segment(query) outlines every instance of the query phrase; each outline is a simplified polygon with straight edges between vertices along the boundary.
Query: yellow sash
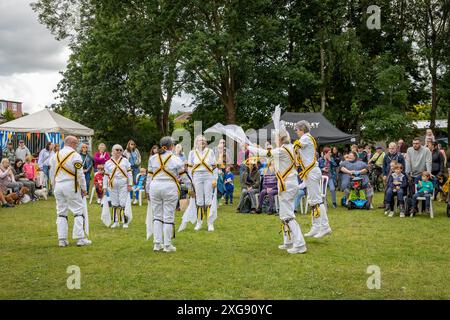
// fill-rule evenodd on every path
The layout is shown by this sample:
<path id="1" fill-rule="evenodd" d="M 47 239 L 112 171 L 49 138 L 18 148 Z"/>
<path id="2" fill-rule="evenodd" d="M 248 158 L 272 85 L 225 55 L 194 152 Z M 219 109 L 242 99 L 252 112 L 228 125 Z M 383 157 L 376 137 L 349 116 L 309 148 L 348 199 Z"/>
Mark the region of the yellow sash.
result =
<path id="1" fill-rule="evenodd" d="M 307 136 L 312 140 L 314 147 L 314 158 L 311 164 L 307 167 L 306 168 L 300 156 L 300 152 L 298 155 L 299 155 L 298 158 L 299 163 L 302 170 L 299 175 L 302 180 L 304 180 L 312 169 L 315 167 L 317 160 L 316 153 L 317 147 L 317 143 L 315 139 L 312 135 L 308 133 Z M 300 144 L 299 142 L 299 146 L 301 146 Z"/>
<path id="2" fill-rule="evenodd" d="M 282 173 L 277 171 L 276 174 L 280 186 L 279 191 L 280 193 L 286 191 L 285 180 L 286 178 L 295 167 L 295 159 L 292 153 L 284 146 L 282 148 L 286 151 L 291 161 L 291 163 L 287 169 Z"/>
<path id="3" fill-rule="evenodd" d="M 118 169 L 127 180 L 128 178 L 128 177 L 125 171 L 120 166 L 120 164 L 122 160 L 122 158 L 117 162 L 113 159 L 111 158 L 110 160 L 115 164 L 115 168 L 113 170 L 111 175 L 109 179 L 109 183 L 110 187 L 113 187 L 113 183 L 115 175 Z"/>
<path id="4" fill-rule="evenodd" d="M 160 166 L 153 174 L 153 178 L 157 176 L 159 173 L 163 172 L 167 174 L 175 183 L 176 184 L 178 189 L 178 190 L 179 195 L 181 191 L 181 187 L 178 180 L 171 172 L 167 170 L 165 166 L 172 156 L 172 154 L 171 154 L 163 161 L 160 154 L 158 154 L 158 159 Z"/>
<path id="5" fill-rule="evenodd" d="M 59 151 L 56 155 L 57 163 L 57 165 L 55 173 L 55 179 L 60 172 L 62 170 L 68 174 L 73 177 L 75 177 L 75 173 L 70 170 L 66 167 L 65 168 L 65 164 L 75 153 L 75 151 L 71 151 L 62 161 L 60 160 Z"/>
<path id="6" fill-rule="evenodd" d="M 201 166 L 203 165 L 210 173 L 213 173 L 213 168 L 208 165 L 205 161 L 209 153 L 210 149 L 208 149 L 204 157 L 205 158 L 201 158 L 196 149 L 195 152 L 195 153 L 197 157 L 200 161 L 201 162 L 197 164 L 193 167 L 192 172 L 193 173 Z"/>

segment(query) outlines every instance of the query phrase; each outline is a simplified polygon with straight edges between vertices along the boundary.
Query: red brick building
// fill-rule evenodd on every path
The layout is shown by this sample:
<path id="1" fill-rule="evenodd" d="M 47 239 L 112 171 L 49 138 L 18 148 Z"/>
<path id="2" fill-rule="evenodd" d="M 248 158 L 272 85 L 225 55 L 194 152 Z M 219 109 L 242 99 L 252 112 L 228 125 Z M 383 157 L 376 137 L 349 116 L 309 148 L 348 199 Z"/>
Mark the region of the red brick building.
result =
<path id="1" fill-rule="evenodd" d="M 23 116 L 22 103 L 22 102 L 11 101 L 5 100 L 0 99 L 0 115 L 1 115 L 8 109 L 12 111 L 14 114 L 16 119 Z"/>

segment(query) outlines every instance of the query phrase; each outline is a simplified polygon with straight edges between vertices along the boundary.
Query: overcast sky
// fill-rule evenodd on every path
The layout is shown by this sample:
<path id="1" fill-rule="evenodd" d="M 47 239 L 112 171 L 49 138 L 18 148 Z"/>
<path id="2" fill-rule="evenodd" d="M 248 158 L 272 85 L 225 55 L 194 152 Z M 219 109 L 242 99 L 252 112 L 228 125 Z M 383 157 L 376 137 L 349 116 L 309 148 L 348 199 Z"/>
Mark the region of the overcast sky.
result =
<path id="1" fill-rule="evenodd" d="M 38 22 L 36 13 L 31 9 L 30 4 L 34 0 L 0 0 L 0 99 L 19 101 L 23 103 L 24 112 L 32 113 L 42 109 L 46 106 L 56 102 L 53 91 L 61 79 L 60 71 L 64 71 L 70 52 L 65 42 L 56 41 L 47 28 Z M 174 99 L 172 111 L 180 110 L 182 104 L 188 104 L 191 100 L 184 95 Z"/>

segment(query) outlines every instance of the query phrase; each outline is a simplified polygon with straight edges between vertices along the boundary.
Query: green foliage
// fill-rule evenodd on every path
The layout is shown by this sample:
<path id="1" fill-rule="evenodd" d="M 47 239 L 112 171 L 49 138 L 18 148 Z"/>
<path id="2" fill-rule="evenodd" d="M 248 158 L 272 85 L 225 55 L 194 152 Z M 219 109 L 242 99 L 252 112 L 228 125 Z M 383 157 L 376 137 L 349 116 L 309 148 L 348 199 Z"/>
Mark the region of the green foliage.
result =
<path id="1" fill-rule="evenodd" d="M 6 122 L 11 121 L 15 119 L 15 116 L 12 110 L 10 109 L 6 109 L 4 113 L 3 114 L 3 118 L 4 118 Z"/>
<path id="2" fill-rule="evenodd" d="M 439 0 L 381 0 L 376 3 L 381 9 L 381 30 L 369 30 L 366 24 L 370 1 L 330 0 L 294 1 L 244 0 L 219 1 L 183 0 L 70 0 L 38 0 L 33 6 L 41 21 L 60 39 L 69 38 L 73 53 L 57 92 L 62 101 L 58 108 L 69 112 L 75 118 L 90 124 L 105 137 L 113 135 L 114 126 L 128 127 L 133 133 L 139 117 L 151 117 L 159 136 L 170 133 L 169 113 L 173 97 L 183 91 L 193 94 L 196 108 L 190 123 L 184 124 L 192 130 L 192 120 L 204 121 L 203 128 L 218 122 L 240 124 L 246 128 L 260 128 L 270 121 L 270 115 L 277 104 L 287 111 L 302 112 L 323 112 L 340 130 L 359 135 L 365 139 L 376 139 L 375 122 L 390 123 L 405 126 L 407 119 L 446 117 L 450 99 L 446 87 L 450 71 L 449 2 Z M 414 106 L 431 104 L 430 111 L 418 109 Z M 370 132 L 362 133 L 360 128 L 374 128 Z M 393 116 L 386 109 L 400 116 Z"/>
<path id="3" fill-rule="evenodd" d="M 369 111 L 365 115 L 365 119 L 363 122 L 362 139 L 367 142 L 388 141 L 396 141 L 401 138 L 406 139 L 410 138 L 413 132 L 414 128 L 411 120 L 405 117 L 404 113 L 399 112 L 395 107 L 389 106 L 379 106 Z"/>

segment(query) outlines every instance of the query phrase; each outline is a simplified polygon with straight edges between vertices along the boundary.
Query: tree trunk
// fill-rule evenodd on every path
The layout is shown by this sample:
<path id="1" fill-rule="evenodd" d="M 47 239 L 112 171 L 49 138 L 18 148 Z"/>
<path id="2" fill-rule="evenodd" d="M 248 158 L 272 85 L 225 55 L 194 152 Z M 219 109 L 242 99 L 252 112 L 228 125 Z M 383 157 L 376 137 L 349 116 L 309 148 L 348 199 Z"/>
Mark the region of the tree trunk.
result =
<path id="1" fill-rule="evenodd" d="M 436 120 L 437 106 L 437 77 L 436 72 L 437 71 L 433 70 L 432 79 L 432 104 L 430 122 L 430 130 L 431 128 L 434 132 Z"/>
<path id="2" fill-rule="evenodd" d="M 449 107 L 447 114 L 448 114 L 447 125 L 447 133 L 448 141 L 450 141 L 450 109 Z M 450 159 L 447 159 L 447 161 L 450 161 Z"/>
<path id="3" fill-rule="evenodd" d="M 321 67 L 320 65 L 321 71 L 321 111 L 319 112 L 323 113 L 325 112 L 326 104 L 326 92 L 325 73 L 325 50 L 323 46 L 323 42 L 321 40 L 320 49 L 320 55 Z"/>
<path id="4" fill-rule="evenodd" d="M 234 96 L 229 96 L 222 99 L 222 101 L 225 107 L 225 111 L 226 121 L 227 124 L 236 124 L 236 108 Z"/>

